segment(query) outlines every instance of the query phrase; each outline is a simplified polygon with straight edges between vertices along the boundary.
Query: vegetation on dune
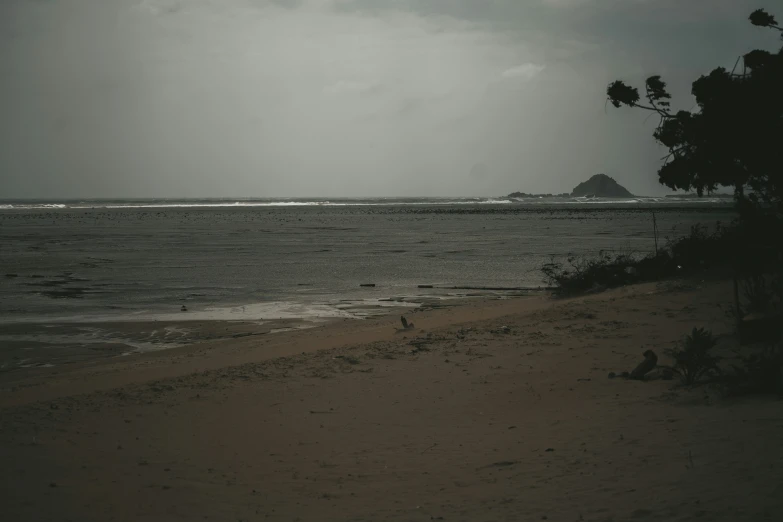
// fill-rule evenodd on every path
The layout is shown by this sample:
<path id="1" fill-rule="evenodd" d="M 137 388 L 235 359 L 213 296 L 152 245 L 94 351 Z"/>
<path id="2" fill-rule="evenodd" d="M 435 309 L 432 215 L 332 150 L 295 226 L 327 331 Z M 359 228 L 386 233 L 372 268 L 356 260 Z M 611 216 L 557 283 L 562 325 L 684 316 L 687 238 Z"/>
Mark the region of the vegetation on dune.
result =
<path id="1" fill-rule="evenodd" d="M 692 227 L 689 235 L 679 239 L 670 241 L 655 254 L 640 256 L 625 253 L 613 254 L 602 252 L 596 257 L 582 256 L 570 256 L 564 261 L 554 259 L 540 267 L 546 282 L 559 296 L 567 296 L 647 281 L 654 281 L 670 277 L 688 275 L 716 266 L 723 265 L 728 260 L 724 254 L 731 249 L 730 244 L 736 237 L 736 228 L 723 226 L 718 222 L 715 232 L 709 232 L 706 227 L 699 225 Z"/>
<path id="2" fill-rule="evenodd" d="M 572 257 L 563 262 L 555 260 L 541 267 L 545 279 L 563 295 L 689 273 L 707 266 L 722 264 L 730 266 L 742 277 L 744 290 L 750 297 L 751 308 L 757 309 L 781 299 L 780 267 L 783 263 L 783 166 L 779 148 L 783 141 L 783 47 L 777 53 L 755 50 L 741 56 L 732 72 L 720 67 L 693 82 L 692 93 L 696 100 L 696 110 L 673 112 L 665 82 L 658 76 L 650 76 L 645 83 L 644 101 L 637 88 L 618 80 L 607 87 L 608 100 L 616 107 L 630 107 L 653 112 L 661 118 L 652 136 L 669 151 L 658 173 L 659 181 L 670 188 L 694 191 L 701 195 L 721 187 L 733 187 L 739 219 L 729 227 L 720 227 L 712 234 L 697 226 L 689 236 L 673 242 L 654 255 L 643 257 L 601 254 L 597 258 Z M 762 10 L 756 10 L 750 16 L 751 24 L 783 33 L 783 29 L 773 16 Z M 741 60 L 741 72 L 737 72 Z"/>
<path id="3" fill-rule="evenodd" d="M 646 81 L 643 101 L 638 89 L 618 80 L 607 87 L 608 100 L 616 107 L 630 107 L 651 111 L 661 117 L 653 138 L 669 150 L 658 172 L 659 182 L 673 189 L 694 190 L 700 195 L 720 187 L 733 187 L 739 216 L 730 233 L 712 237 L 710 241 L 682 241 L 673 246 L 671 253 L 675 259 L 696 256 L 731 264 L 736 282 L 743 287 L 747 303 L 746 312 L 768 313 L 770 309 L 779 308 L 783 295 L 783 169 L 780 150 L 783 139 L 783 46 L 776 52 L 755 49 L 739 57 L 732 72 L 720 67 L 692 82 L 692 93 L 696 101 L 696 110 L 672 112 L 670 102 L 671 97 L 661 76 L 651 76 Z M 749 15 L 752 25 L 777 31 L 783 38 L 783 29 L 774 17 L 760 8 Z M 741 320 L 743 314 L 737 301 L 737 314 Z"/>
<path id="4" fill-rule="evenodd" d="M 653 255 L 643 256 L 600 254 L 594 258 L 572 256 L 564 262 L 553 260 L 541 267 L 545 280 L 563 296 L 632 283 L 688 274 L 717 265 L 727 268 L 735 279 L 735 310 L 740 343 L 754 345 L 755 351 L 750 354 L 737 353 L 739 364 L 731 364 L 733 371 L 720 377 L 730 393 L 759 392 L 783 392 L 783 348 L 781 341 L 783 314 L 783 158 L 780 153 L 783 142 L 783 47 L 776 52 L 754 50 L 740 57 L 731 71 L 720 67 L 693 82 L 691 91 L 696 101 L 695 110 L 673 112 L 665 81 L 658 75 L 646 79 L 643 97 L 637 88 L 618 80 L 607 87 L 608 101 L 617 108 L 627 107 L 649 111 L 659 116 L 660 121 L 653 134 L 654 140 L 669 150 L 658 173 L 660 183 L 674 190 L 696 191 L 700 196 L 722 187 L 732 187 L 739 218 L 728 227 L 720 226 L 712 233 L 699 226 L 693 228 L 689 236 L 671 242 L 659 250 Z M 681 345 L 666 352 L 674 361 L 670 369 L 681 376 L 685 384 L 693 384 L 703 377 L 721 374 L 718 365 L 720 358 L 712 353 L 717 341 L 708 330 L 694 329 Z M 783 28 L 772 15 L 759 8 L 748 18 L 753 25 L 783 33 Z M 740 289 L 745 302 L 740 305 Z"/>

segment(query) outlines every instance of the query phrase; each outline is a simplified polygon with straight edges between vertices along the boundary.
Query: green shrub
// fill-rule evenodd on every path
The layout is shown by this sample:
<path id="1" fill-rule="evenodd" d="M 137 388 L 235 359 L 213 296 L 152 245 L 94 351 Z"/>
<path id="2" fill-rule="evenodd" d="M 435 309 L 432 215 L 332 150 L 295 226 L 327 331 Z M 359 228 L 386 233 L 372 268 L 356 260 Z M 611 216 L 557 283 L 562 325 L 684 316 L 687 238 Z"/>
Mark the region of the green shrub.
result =
<path id="1" fill-rule="evenodd" d="M 660 265 L 665 262 L 665 258 L 661 256 L 639 259 L 630 254 L 611 254 L 601 251 L 597 257 L 593 258 L 586 256 L 570 256 L 566 259 L 566 263 L 559 262 L 553 259 L 540 268 L 546 282 L 549 286 L 554 287 L 559 294 L 568 295 L 576 294 L 599 288 L 609 288 L 634 283 L 653 276 L 660 271 Z"/>
<path id="2" fill-rule="evenodd" d="M 657 253 L 644 256 L 635 256 L 631 254 L 609 254 L 602 251 L 597 257 L 579 256 L 569 256 L 564 263 L 553 258 L 540 268 L 548 285 L 555 288 L 556 293 L 563 295 L 572 295 L 598 288 L 610 288 L 635 283 L 694 273 L 718 265 L 731 263 L 736 249 L 734 228 L 723 227 L 718 221 L 715 232 L 709 233 L 704 225 L 696 225 L 692 227 L 689 235 L 679 239 L 667 241 L 667 245 Z"/>
<path id="3" fill-rule="evenodd" d="M 665 350 L 665 353 L 674 359 L 674 364 L 669 368 L 681 376 L 684 384 L 689 385 L 693 384 L 702 377 L 711 373 L 721 373 L 717 365 L 721 358 L 710 353 L 711 349 L 715 346 L 717 342 L 710 332 L 702 328 L 694 328 L 691 334 L 686 337 L 683 345 Z"/>
<path id="4" fill-rule="evenodd" d="M 709 233 L 706 226 L 699 224 L 693 225 L 688 235 L 673 241 L 669 241 L 666 248 L 671 254 L 672 258 L 680 269 L 689 272 L 709 267 L 729 259 L 727 255 L 729 251 L 728 244 L 734 239 L 729 230 L 717 221 L 715 232 Z"/>

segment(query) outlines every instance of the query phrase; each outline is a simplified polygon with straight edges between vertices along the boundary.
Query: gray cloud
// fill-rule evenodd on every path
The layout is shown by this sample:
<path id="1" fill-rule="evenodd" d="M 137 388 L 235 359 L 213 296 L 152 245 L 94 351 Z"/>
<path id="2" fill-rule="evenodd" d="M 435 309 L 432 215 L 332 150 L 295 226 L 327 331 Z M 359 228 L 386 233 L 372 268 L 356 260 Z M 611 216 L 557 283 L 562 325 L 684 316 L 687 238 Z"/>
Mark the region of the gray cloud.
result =
<path id="1" fill-rule="evenodd" d="M 669 79 L 681 105 L 689 105 L 689 82 L 716 65 L 727 65 L 748 48 L 780 45 L 775 37 L 744 22 L 748 13 L 760 5 L 746 0 L 542 0 L 534 2 L 511 0 L 84 0 L 80 2 L 33 2 L 10 0 L 0 4 L 0 104 L 0 197 L 379 195 L 494 195 L 516 190 L 560 193 L 594 172 L 609 172 L 638 193 L 660 193 L 654 174 L 662 154 L 649 137 L 654 123 L 641 114 L 604 109 L 604 86 L 617 76 L 635 82 L 657 72 Z M 783 6 L 771 5 L 769 9 L 783 16 Z"/>

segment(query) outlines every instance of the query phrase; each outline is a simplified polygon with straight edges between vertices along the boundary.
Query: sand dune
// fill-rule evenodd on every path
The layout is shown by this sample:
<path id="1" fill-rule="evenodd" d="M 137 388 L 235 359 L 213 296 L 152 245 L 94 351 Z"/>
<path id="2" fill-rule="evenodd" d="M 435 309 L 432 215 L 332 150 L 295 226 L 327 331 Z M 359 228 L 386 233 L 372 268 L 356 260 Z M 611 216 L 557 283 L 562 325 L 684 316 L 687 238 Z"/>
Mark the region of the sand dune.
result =
<path id="1" fill-rule="evenodd" d="M 724 309 L 731 301 L 731 284 L 719 281 L 642 285 L 572 300 L 537 298 L 474 302 L 455 308 L 412 314 L 417 330 L 397 333 L 398 317 L 339 322 L 316 329 L 198 344 L 161 352 L 59 368 L 11 372 L 0 377 L 3 520 L 179 520 L 580 521 L 737 521 L 780 520 L 783 512 L 783 408 L 772 398 L 722 399 L 706 387 L 686 389 L 667 379 L 644 382 L 606 379 L 608 372 L 630 370 L 648 348 L 660 353 L 696 325 L 712 328 L 726 348 L 734 342 Z"/>

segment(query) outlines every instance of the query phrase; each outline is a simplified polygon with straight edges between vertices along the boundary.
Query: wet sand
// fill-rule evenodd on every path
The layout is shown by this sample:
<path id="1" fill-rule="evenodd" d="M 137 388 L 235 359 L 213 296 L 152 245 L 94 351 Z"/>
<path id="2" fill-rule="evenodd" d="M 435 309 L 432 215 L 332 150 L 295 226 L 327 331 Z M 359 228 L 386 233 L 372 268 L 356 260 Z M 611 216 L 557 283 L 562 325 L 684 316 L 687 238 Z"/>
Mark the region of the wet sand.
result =
<path id="1" fill-rule="evenodd" d="M 682 388 L 674 381 L 655 379 L 645 382 L 607 379 L 607 373 L 632 369 L 647 348 L 660 354 L 695 326 L 705 326 L 720 336 L 719 349 L 729 353 L 736 345 L 726 310 L 731 302 L 731 284 L 722 280 L 639 285 L 567 301 L 543 297 L 471 302 L 458 307 L 412 313 L 416 330 L 398 331 L 399 316 L 337 321 L 314 329 L 214 340 L 162 351 L 46 368 L 29 368 L 0 374 L 0 452 L 4 518 L 11 520 L 391 520 L 713 521 L 778 520 L 783 506 L 780 477 L 783 472 L 783 410 L 777 398 L 724 399 L 709 387 Z"/>
<path id="2" fill-rule="evenodd" d="M 31 368 L 48 368 L 79 363 L 97 363 L 101 359 L 109 359 L 176 348 L 203 343 L 269 335 L 320 327 L 333 322 L 351 321 L 360 322 L 367 319 L 459 306 L 470 300 L 492 300 L 542 295 L 542 291 L 521 291 L 483 292 L 472 297 L 467 294 L 401 296 L 371 299 L 347 299 L 327 304 L 306 304 L 291 302 L 270 302 L 227 308 L 127 315 L 97 315 L 67 320 L 34 317 L 25 322 L 0 323 L 0 374 Z"/>
<path id="3" fill-rule="evenodd" d="M 12 372 L 27 368 L 56 367 L 78 363 L 89 363 L 101 359 L 112 358 L 175 348 L 205 342 L 264 335 L 319 326 L 320 322 L 295 319 L 280 319 L 264 321 L 138 321 L 46 324 L 38 323 L 19 323 L 0 326 L 0 339 L 3 345 L 0 355 L 0 372 Z"/>

